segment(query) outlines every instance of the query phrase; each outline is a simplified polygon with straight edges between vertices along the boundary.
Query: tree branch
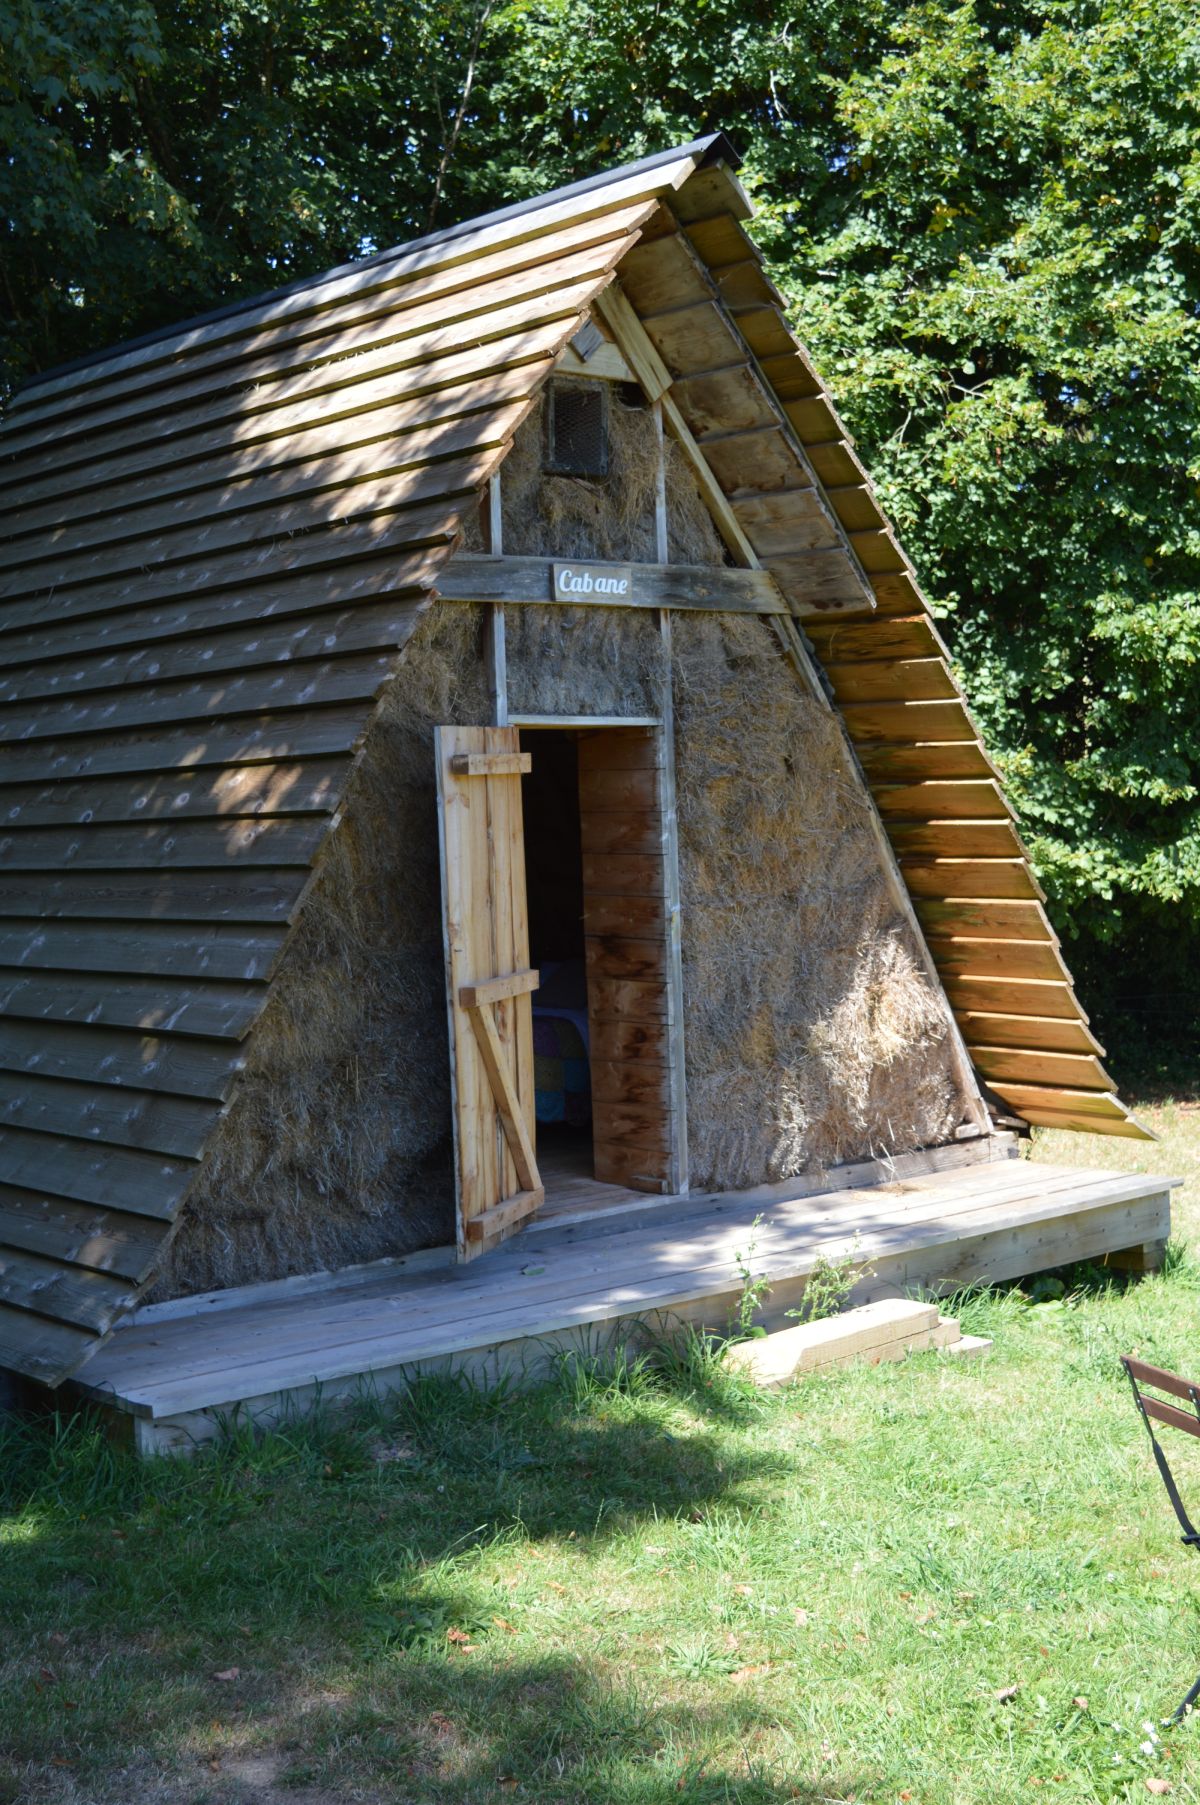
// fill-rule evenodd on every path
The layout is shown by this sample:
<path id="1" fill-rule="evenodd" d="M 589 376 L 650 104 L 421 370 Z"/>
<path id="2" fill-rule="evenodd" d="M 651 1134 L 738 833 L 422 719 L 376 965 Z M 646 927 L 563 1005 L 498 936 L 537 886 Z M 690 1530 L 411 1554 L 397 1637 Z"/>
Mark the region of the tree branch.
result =
<path id="1" fill-rule="evenodd" d="M 459 103 L 439 161 L 432 200 L 426 224 L 426 231 L 432 231 L 443 192 L 445 180 L 463 125 L 473 85 L 482 35 L 494 4 L 494 0 L 481 0 L 471 38 L 466 74 Z"/>

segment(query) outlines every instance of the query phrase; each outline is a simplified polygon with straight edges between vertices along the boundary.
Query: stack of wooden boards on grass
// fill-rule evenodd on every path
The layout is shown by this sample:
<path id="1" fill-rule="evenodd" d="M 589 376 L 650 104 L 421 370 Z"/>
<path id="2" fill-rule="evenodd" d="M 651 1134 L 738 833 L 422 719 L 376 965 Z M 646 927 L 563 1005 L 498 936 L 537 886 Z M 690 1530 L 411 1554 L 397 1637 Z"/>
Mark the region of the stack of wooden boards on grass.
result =
<path id="1" fill-rule="evenodd" d="M 956 1318 L 941 1318 L 937 1304 L 898 1299 L 887 1299 L 859 1306 L 841 1314 L 729 1346 L 724 1359 L 729 1369 L 766 1388 L 781 1387 L 807 1374 L 860 1362 L 871 1365 L 902 1359 L 910 1353 L 935 1349 L 957 1358 L 981 1355 L 989 1351 L 992 1343 L 984 1338 L 964 1335 Z"/>

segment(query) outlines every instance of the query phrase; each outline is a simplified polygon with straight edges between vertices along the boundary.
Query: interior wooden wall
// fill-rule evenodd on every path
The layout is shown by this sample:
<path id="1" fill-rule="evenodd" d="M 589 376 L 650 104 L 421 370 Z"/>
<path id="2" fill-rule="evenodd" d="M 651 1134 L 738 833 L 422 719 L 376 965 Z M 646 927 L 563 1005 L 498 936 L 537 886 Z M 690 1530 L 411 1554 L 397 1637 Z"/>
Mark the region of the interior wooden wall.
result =
<path id="1" fill-rule="evenodd" d="M 656 729 L 617 728 L 585 733 L 580 739 L 579 770 L 585 933 L 593 1102 L 595 1179 L 660 1193 L 676 1189 L 678 1128 L 672 1109 L 670 1071 L 671 1016 L 664 818 L 662 803 L 662 737 Z"/>

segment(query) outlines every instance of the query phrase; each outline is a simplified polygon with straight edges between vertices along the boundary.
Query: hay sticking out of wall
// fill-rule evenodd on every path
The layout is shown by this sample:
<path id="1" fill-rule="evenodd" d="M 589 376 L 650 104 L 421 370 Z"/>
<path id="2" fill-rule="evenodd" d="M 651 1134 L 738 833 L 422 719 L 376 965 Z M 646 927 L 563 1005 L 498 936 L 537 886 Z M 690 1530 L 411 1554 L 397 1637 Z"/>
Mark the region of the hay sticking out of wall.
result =
<path id="1" fill-rule="evenodd" d="M 505 610 L 510 713 L 609 716 L 660 716 L 667 661 L 655 611 L 638 609 L 525 605 Z"/>
<path id="2" fill-rule="evenodd" d="M 690 464 L 676 441 L 668 434 L 664 439 L 669 558 L 674 563 L 721 566 L 730 562 L 723 542 L 696 482 Z"/>
<path id="3" fill-rule="evenodd" d="M 481 612 L 468 606 L 435 605 L 416 628 L 399 673 L 386 692 L 347 797 L 343 823 L 332 835 L 249 1047 L 248 1062 L 230 1111 L 216 1131 L 154 1295 L 166 1297 L 325 1269 L 454 1239 L 450 1098 L 433 735 L 434 724 L 486 720 Z"/>
<path id="4" fill-rule="evenodd" d="M 657 451 L 652 414 L 648 408 L 631 408 L 612 394 L 609 410 L 609 470 L 602 479 L 551 475 L 543 472 L 546 391 L 518 431 L 501 473 L 503 549 L 506 554 L 541 555 L 560 558 L 585 557 L 606 560 L 650 561 L 654 559 Z"/>
<path id="5" fill-rule="evenodd" d="M 800 690 L 764 623 L 743 617 L 707 618 L 682 613 L 674 621 L 677 776 L 682 903 L 689 1147 L 693 1185 L 736 1188 L 856 1158 L 947 1141 L 965 1112 L 952 1067 L 945 1011 L 919 966 L 909 930 L 889 897 L 863 794 L 835 720 Z"/>
<path id="6" fill-rule="evenodd" d="M 603 478 L 568 477 L 544 472 L 545 394 L 518 431 L 501 471 L 503 549 L 505 554 L 641 562 L 657 562 L 656 516 L 658 445 L 653 414 L 648 406 L 628 406 L 619 385 L 609 385 L 609 470 Z M 666 464 L 670 556 L 674 562 L 708 564 L 725 562 L 723 547 L 681 451 L 668 440 Z"/>

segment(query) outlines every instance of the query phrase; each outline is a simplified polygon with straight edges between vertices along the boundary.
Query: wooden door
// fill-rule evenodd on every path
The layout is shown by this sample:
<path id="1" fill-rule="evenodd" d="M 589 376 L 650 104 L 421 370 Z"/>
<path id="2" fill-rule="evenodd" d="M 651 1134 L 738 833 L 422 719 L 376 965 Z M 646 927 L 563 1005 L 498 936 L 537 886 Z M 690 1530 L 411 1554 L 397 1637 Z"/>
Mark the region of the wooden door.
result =
<path id="1" fill-rule="evenodd" d="M 470 1260 L 519 1229 L 545 1198 L 535 1156 L 535 1108 L 531 997 L 539 975 L 530 969 L 520 774 L 530 768 L 514 727 L 445 727 L 435 729 L 455 1148 L 458 1247 L 460 1260 Z"/>

